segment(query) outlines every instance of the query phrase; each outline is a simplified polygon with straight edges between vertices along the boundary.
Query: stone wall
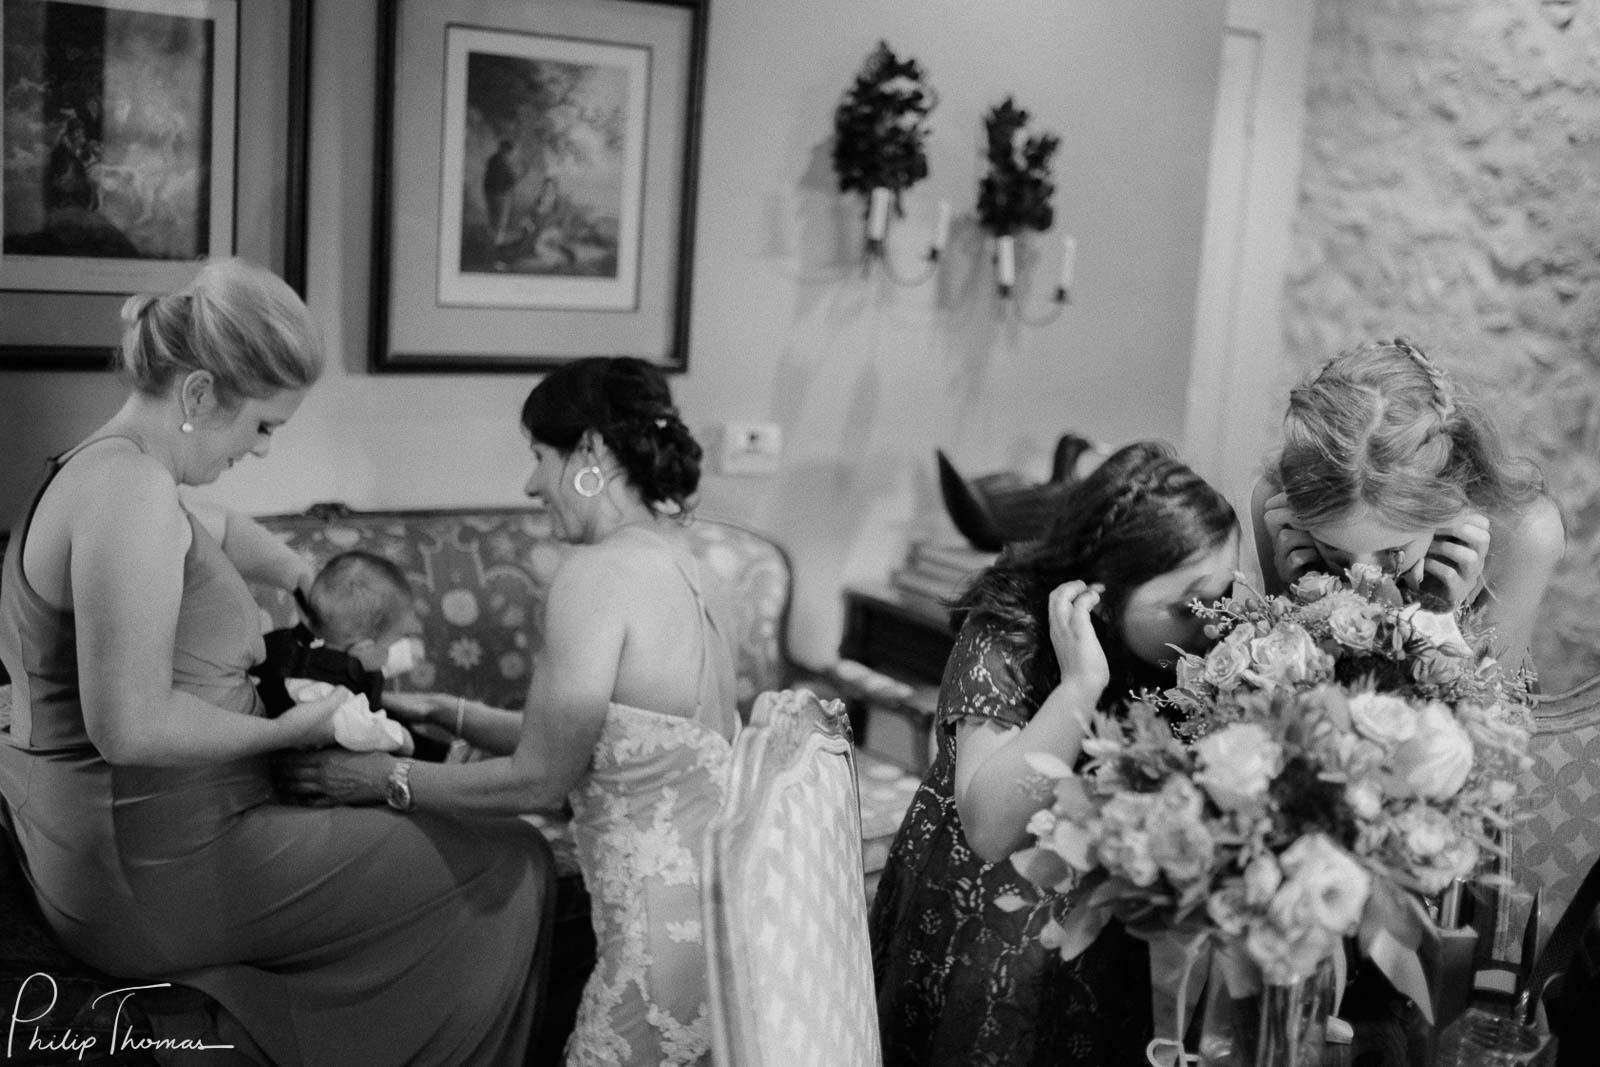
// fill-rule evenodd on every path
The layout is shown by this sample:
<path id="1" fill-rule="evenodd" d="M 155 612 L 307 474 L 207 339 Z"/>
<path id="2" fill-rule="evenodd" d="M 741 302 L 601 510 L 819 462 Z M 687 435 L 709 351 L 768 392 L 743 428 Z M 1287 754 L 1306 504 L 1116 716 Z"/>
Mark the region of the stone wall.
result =
<path id="1" fill-rule="evenodd" d="M 1538 460 L 1567 521 L 1568 553 L 1546 599 L 1534 650 L 1548 692 L 1600 670 L 1600 3 L 1545 0 L 1319 0 L 1308 84 L 1304 169 L 1285 304 L 1286 351 L 1297 367 L 1309 367 L 1358 339 L 1405 335 L 1485 394 L 1514 448 Z"/>

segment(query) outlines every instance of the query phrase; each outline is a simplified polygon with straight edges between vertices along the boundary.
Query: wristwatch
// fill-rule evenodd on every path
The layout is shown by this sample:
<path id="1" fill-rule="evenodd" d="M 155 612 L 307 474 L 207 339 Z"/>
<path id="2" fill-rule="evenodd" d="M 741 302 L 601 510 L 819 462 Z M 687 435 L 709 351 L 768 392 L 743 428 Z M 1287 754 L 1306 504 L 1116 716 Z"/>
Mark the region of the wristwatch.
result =
<path id="1" fill-rule="evenodd" d="M 413 760 L 403 759 L 396 762 L 388 776 L 385 785 L 385 800 L 390 807 L 402 812 L 408 812 L 413 809 L 414 803 L 409 781 L 409 771 Z"/>

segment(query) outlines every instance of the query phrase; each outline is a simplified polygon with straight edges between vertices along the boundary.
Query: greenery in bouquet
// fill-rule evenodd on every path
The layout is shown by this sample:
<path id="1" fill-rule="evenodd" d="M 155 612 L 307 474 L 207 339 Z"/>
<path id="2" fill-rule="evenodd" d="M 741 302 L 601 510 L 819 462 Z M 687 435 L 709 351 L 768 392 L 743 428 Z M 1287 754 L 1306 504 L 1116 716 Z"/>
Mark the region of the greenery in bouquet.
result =
<path id="1" fill-rule="evenodd" d="M 1051 756 L 1030 756 L 1034 770 L 1053 783 L 1053 801 L 1029 823 L 1038 845 L 1013 857 L 1018 868 L 1037 884 L 1073 894 L 1073 907 L 1045 928 L 1043 939 L 1068 959 L 1083 951 L 1113 917 L 1142 937 L 1173 936 L 1218 950 L 1232 989 L 1247 991 L 1251 983 L 1288 984 L 1307 977 L 1351 935 L 1400 990 L 1427 1010 L 1430 1002 L 1417 951 L 1433 927 L 1421 899 L 1474 872 L 1498 846 L 1527 756 L 1527 680 L 1484 655 L 1485 638 L 1464 636 L 1454 618 L 1404 604 L 1391 579 L 1359 568 L 1346 578 L 1309 575 L 1289 595 L 1267 598 L 1249 592 L 1198 610 L 1210 620 L 1217 643 L 1206 656 L 1183 656 L 1177 688 L 1137 703 L 1123 720 L 1097 712 L 1086 723 L 1085 764 L 1076 771 Z"/>

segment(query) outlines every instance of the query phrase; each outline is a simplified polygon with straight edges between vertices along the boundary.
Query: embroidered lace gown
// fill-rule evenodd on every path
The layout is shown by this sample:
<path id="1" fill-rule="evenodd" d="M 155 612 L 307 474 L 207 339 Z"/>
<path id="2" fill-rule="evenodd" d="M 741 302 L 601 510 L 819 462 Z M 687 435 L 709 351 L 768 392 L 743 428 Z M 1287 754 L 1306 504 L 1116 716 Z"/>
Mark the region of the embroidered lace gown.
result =
<path id="1" fill-rule="evenodd" d="M 9 543 L 0 584 L 0 650 L 14 680 L 13 727 L 0 733 L 0 785 L 36 897 L 50 926 L 79 958 L 118 977 L 178 982 L 206 991 L 227 1010 L 219 1038 L 280 1067 L 357 1064 L 516 1065 L 526 1056 L 546 964 L 554 860 L 538 831 L 515 819 L 464 822 L 373 807 L 320 809 L 277 804 L 265 757 L 186 767 L 112 766 L 89 741 L 79 700 L 74 615 L 54 608 L 29 586 L 20 564 L 32 509 Z M 262 704 L 246 671 L 263 655 L 257 608 L 244 580 L 203 525 L 191 518 L 173 662 L 174 687 L 213 704 L 216 715 L 262 715 Z"/>
<path id="2" fill-rule="evenodd" d="M 1021 665 L 995 631 L 971 622 L 962 631 L 946 665 L 937 710 L 938 752 L 892 844 L 869 919 L 885 1067 L 1124 1067 L 1145 1062 L 1144 1047 L 1151 1034 L 1149 969 L 1145 947 L 1113 924 L 1084 954 L 1068 964 L 1037 941 L 1049 917 L 1064 915 L 1069 899 L 1026 882 L 1007 859 L 991 865 L 968 849 L 954 796 L 955 728 L 963 718 L 976 717 L 1022 727 L 1036 711 L 1026 694 Z M 1001 907 L 1000 899 L 1011 895 L 1026 903 L 1018 909 Z"/>
<path id="3" fill-rule="evenodd" d="M 709 1064 L 706 959 L 701 927 L 700 868 L 703 837 L 723 798 L 737 716 L 734 698 L 719 679 L 732 679 L 731 654 L 705 603 L 697 576 L 679 567 L 699 611 L 702 645 L 698 707 L 693 718 L 611 702 L 588 775 L 571 795 L 573 836 L 591 903 L 598 963 L 583 993 L 575 1031 L 567 1046 L 568 1067 Z"/>

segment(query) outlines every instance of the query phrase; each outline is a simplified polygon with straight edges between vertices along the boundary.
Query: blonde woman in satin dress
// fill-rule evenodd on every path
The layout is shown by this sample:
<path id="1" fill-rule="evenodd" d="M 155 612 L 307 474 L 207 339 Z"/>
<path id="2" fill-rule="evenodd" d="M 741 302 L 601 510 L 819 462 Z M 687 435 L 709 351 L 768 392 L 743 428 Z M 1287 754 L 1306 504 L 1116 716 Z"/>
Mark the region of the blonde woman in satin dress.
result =
<path id="1" fill-rule="evenodd" d="M 634 358 L 596 358 L 567 364 L 544 379 L 528 397 L 521 413 L 536 465 L 526 491 L 546 504 L 556 536 L 572 545 L 550 583 L 543 633 L 524 712 L 507 712 L 441 694 L 419 695 L 390 712 L 455 728 L 458 709 L 464 738 L 502 757 L 460 765 L 414 764 L 385 755 L 321 754 L 300 758 L 290 786 L 309 797 L 349 803 L 376 802 L 400 780 L 413 810 L 463 815 L 555 810 L 570 799 L 579 860 L 592 903 L 598 962 L 585 991 L 565 1057 L 568 1065 L 682 1065 L 709 1063 L 706 961 L 700 926 L 699 879 L 701 838 L 721 803 L 738 718 L 732 657 L 716 592 L 708 588 L 681 529 L 686 506 L 698 483 L 701 450 L 677 414 L 660 370 Z"/>

